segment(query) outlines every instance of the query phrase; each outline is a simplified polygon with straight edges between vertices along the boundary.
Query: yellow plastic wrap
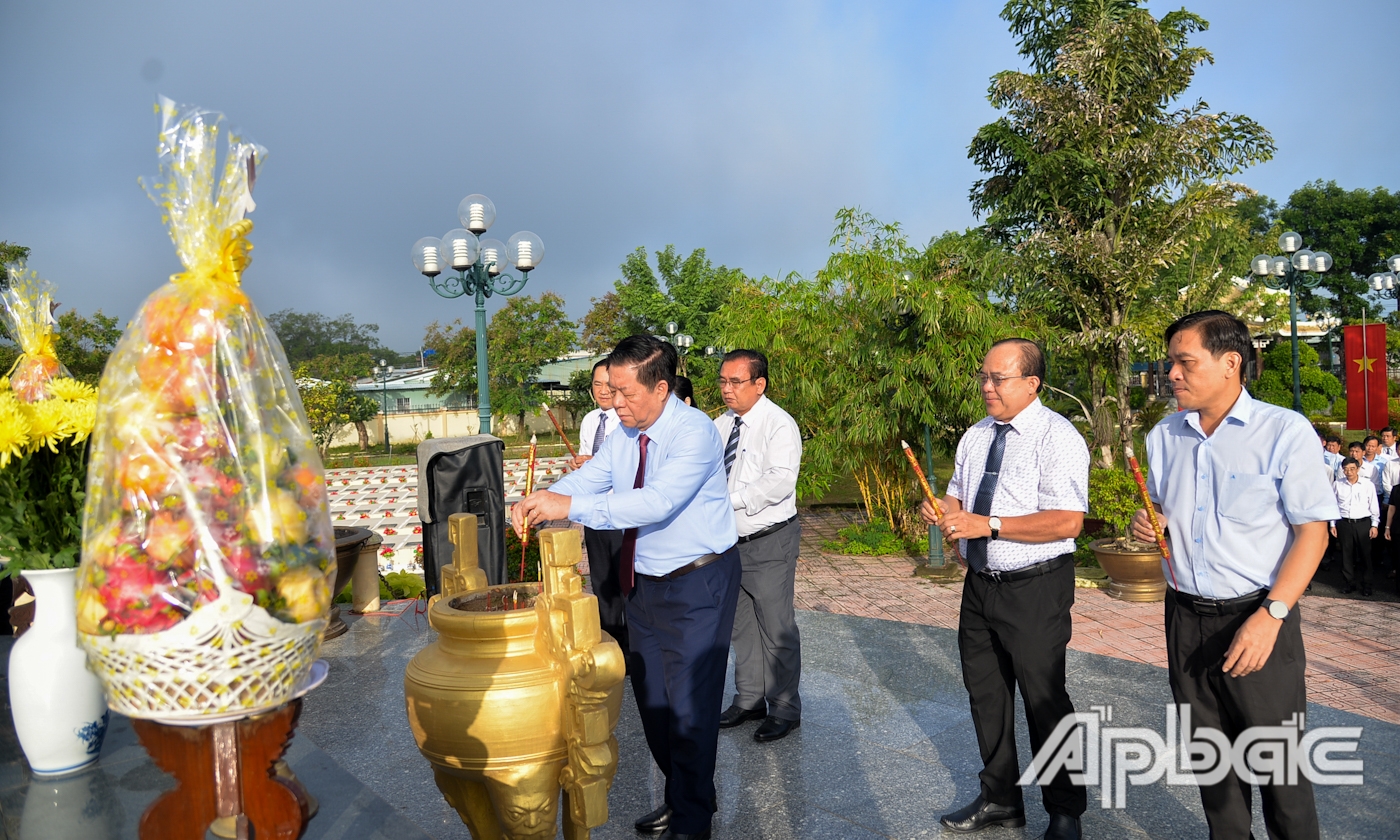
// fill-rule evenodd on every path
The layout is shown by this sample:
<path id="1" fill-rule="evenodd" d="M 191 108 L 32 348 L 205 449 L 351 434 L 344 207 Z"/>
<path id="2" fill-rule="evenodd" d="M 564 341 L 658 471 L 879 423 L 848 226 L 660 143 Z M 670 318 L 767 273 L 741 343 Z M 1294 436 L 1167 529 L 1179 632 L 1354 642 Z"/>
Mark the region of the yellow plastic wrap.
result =
<path id="1" fill-rule="evenodd" d="M 17 266 L 8 270 L 9 286 L 0 292 L 0 321 L 22 352 L 8 373 L 11 388 L 21 402 L 33 403 L 50 398 L 50 383 L 55 379 L 71 377 L 70 373 L 57 357 L 54 343 L 52 309 L 52 286 L 32 271 Z"/>
<path id="2" fill-rule="evenodd" d="M 199 715 L 266 707 L 288 699 L 313 662 L 331 602 L 327 576 L 334 559 L 334 534 L 327 508 L 323 468 L 282 348 L 239 284 L 248 261 L 252 182 L 266 150 L 230 130 L 222 170 L 216 168 L 221 115 L 160 100 L 160 177 L 146 188 L 162 211 L 185 271 L 148 297 L 111 356 L 103 374 L 91 452 L 78 604 L 78 629 L 117 710 L 135 716 Z"/>

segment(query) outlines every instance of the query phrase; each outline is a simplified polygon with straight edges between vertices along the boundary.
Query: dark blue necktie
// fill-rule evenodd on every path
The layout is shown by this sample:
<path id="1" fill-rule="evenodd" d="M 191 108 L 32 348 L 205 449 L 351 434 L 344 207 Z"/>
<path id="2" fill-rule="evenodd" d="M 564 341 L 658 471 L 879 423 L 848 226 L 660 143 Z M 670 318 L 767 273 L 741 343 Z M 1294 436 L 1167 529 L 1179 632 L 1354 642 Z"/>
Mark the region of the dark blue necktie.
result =
<path id="1" fill-rule="evenodd" d="M 974 502 L 972 513 L 985 516 L 990 515 L 993 498 L 998 480 L 1005 447 L 1005 437 L 1011 425 L 999 423 L 995 427 L 995 435 L 990 447 L 981 481 Z M 974 572 L 982 572 L 987 566 L 987 537 L 968 540 L 967 557 L 969 568 Z"/>
<path id="2" fill-rule="evenodd" d="M 742 420 L 736 415 L 733 426 L 725 447 L 723 462 L 727 477 L 731 474 L 733 464 L 736 458 L 740 435 L 740 428 L 742 424 Z"/>

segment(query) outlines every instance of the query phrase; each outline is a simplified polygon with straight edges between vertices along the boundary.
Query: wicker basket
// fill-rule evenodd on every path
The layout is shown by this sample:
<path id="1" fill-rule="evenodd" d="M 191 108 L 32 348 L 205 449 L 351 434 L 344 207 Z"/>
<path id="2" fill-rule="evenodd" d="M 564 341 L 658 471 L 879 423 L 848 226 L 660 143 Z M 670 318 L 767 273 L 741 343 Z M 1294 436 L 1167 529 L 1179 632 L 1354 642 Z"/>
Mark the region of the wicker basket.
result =
<path id="1" fill-rule="evenodd" d="M 128 634 L 114 636 L 79 634 L 80 643 L 89 654 L 89 664 L 103 683 L 110 709 L 130 717 L 190 722 L 215 718 L 240 717 L 275 708 L 292 699 L 300 684 L 308 678 L 328 621 L 318 619 L 298 624 L 282 622 L 254 603 L 252 597 L 221 581 L 219 598 L 194 610 L 184 621 L 166 630 L 149 635 Z"/>

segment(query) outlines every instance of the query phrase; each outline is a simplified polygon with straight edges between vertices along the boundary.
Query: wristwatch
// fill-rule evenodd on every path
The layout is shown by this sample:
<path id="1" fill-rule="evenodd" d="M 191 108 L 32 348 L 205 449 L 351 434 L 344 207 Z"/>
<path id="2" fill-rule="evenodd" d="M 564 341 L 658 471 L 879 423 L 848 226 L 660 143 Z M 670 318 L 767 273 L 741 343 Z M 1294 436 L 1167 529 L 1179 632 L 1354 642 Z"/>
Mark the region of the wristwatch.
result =
<path id="1" fill-rule="evenodd" d="M 988 524 L 991 531 L 990 536 L 991 541 L 999 538 L 999 532 L 1002 526 L 1000 518 L 996 516 L 990 516 L 988 520 Z"/>
<path id="2" fill-rule="evenodd" d="M 1270 616 L 1281 621 L 1287 618 L 1290 610 L 1284 602 L 1266 598 L 1261 605 L 1266 608 Z"/>

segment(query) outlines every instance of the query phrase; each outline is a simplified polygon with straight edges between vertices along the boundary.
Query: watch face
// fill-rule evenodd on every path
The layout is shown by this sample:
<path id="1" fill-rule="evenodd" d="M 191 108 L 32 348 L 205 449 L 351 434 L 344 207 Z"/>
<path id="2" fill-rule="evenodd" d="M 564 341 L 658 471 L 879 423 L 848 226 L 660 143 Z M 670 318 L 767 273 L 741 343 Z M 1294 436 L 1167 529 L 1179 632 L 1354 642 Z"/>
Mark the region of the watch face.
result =
<path id="1" fill-rule="evenodd" d="M 1277 619 L 1281 620 L 1285 619 L 1288 613 L 1288 607 L 1279 601 L 1271 601 L 1268 609 L 1271 616 Z"/>
<path id="2" fill-rule="evenodd" d="M 989 518 L 989 525 L 991 529 L 1000 531 L 1001 527 L 1001 520 L 997 517 L 994 516 Z"/>

